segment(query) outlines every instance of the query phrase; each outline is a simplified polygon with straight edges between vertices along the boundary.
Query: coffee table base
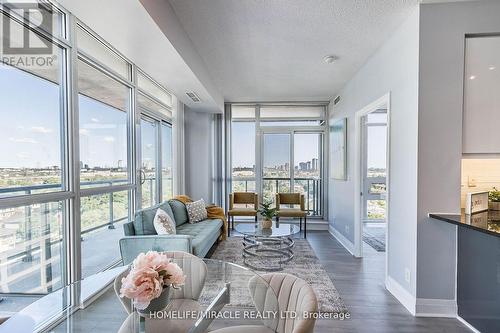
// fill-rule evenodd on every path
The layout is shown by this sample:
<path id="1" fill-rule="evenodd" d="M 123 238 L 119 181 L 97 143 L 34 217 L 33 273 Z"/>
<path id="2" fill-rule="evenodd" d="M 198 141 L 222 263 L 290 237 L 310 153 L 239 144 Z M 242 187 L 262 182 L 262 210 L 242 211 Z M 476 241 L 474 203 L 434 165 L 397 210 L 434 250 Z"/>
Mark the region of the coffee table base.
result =
<path id="1" fill-rule="evenodd" d="M 280 271 L 284 269 L 284 264 L 293 259 L 294 255 L 292 249 L 295 243 L 291 236 L 279 237 L 269 237 L 248 235 L 244 235 L 243 240 L 243 258 L 244 264 L 252 269 L 260 271 Z M 265 264 L 271 260 L 272 265 Z"/>

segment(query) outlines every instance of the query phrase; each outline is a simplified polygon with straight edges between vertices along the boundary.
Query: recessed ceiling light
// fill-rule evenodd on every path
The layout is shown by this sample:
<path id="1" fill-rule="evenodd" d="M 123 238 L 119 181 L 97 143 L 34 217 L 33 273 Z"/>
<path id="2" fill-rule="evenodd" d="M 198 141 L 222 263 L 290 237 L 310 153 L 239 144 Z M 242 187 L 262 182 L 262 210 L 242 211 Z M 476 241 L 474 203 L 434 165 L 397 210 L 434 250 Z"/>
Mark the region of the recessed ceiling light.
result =
<path id="1" fill-rule="evenodd" d="M 337 57 L 333 55 L 328 55 L 323 58 L 324 62 L 330 64 L 336 62 L 334 61 L 338 60 L 338 57 Z"/>
<path id="2" fill-rule="evenodd" d="M 477 78 L 475 77 L 477 76 L 473 75 L 469 77 L 470 80 L 474 80 Z"/>
<path id="3" fill-rule="evenodd" d="M 491 71 L 496 69 L 496 66 L 491 66 L 490 65 L 489 70 L 491 70 Z"/>

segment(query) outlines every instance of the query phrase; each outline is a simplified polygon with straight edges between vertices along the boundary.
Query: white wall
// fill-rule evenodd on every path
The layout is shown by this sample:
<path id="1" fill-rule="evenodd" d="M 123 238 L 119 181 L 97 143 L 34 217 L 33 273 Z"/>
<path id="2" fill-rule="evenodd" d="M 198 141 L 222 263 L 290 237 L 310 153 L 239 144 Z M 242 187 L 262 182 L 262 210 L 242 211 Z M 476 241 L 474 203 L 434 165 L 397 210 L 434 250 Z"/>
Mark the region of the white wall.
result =
<path id="1" fill-rule="evenodd" d="M 204 199 L 207 204 L 213 202 L 213 148 L 213 114 L 205 112 L 197 112 L 185 107 L 184 117 L 185 125 L 185 172 L 186 194 L 190 196 L 193 200 Z"/>
<path id="2" fill-rule="evenodd" d="M 460 211 L 460 191 L 462 144 L 463 76 L 464 68 L 464 43 L 466 33 L 500 33 L 500 3 L 496 1 L 471 2 L 421 5 L 420 28 L 419 120 L 418 189 L 418 219 L 417 264 L 418 270 L 417 297 L 428 299 L 455 299 L 456 227 L 431 220 L 426 215 L 431 212 L 441 212 L 456 213 Z"/>
<path id="3" fill-rule="evenodd" d="M 354 114 L 361 109 L 389 92 L 391 93 L 391 132 L 390 161 L 391 177 L 389 190 L 391 211 L 388 231 L 390 236 L 390 254 L 388 264 L 388 275 L 410 294 L 415 295 L 415 282 L 413 277 L 409 284 L 405 280 L 405 269 L 409 269 L 412 277 L 416 276 L 416 248 L 417 156 L 418 50 L 418 11 L 416 11 L 406 20 L 348 83 L 340 92 L 341 100 L 330 112 L 330 119 L 348 117 L 348 181 L 329 180 L 329 217 L 330 225 L 350 241 L 354 242 L 354 205 L 353 200 L 355 191 L 353 182 L 354 146 Z"/>

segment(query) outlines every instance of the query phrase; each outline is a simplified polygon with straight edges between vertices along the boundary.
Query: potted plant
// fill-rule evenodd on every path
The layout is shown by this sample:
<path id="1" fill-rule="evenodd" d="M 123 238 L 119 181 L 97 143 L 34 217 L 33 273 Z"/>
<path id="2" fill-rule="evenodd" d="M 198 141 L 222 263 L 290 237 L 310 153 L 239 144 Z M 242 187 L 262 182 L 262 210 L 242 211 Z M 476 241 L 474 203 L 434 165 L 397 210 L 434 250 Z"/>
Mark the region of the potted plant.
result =
<path id="1" fill-rule="evenodd" d="M 266 202 L 268 203 L 262 203 L 260 204 L 261 208 L 257 212 L 263 217 L 262 224 L 262 228 L 264 229 L 268 229 L 272 227 L 272 220 L 276 215 L 276 208 L 271 208 L 272 203 L 270 202 Z"/>
<path id="2" fill-rule="evenodd" d="M 186 276 L 183 274 L 183 270 L 175 263 L 168 258 L 166 254 L 154 251 L 150 251 L 145 254 L 143 253 L 139 254 L 133 262 L 129 273 L 126 277 L 122 279 L 122 285 L 120 291 L 120 297 L 126 297 L 133 300 L 134 306 L 141 315 L 149 315 L 154 312 L 163 310 L 169 304 L 172 293 L 172 289 L 177 289 L 184 284 Z"/>
<path id="3" fill-rule="evenodd" d="M 491 210 L 500 211 L 500 191 L 494 187 L 492 191 L 489 192 L 489 209 Z"/>

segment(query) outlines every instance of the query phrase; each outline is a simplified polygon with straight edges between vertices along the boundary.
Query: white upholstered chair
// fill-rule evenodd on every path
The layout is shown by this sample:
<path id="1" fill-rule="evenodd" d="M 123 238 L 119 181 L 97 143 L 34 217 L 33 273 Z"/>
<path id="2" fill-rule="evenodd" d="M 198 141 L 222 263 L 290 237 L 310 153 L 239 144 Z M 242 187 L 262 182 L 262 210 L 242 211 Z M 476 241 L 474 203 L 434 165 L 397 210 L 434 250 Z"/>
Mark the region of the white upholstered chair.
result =
<path id="1" fill-rule="evenodd" d="M 180 266 L 186 276 L 185 285 L 178 289 L 174 290 L 170 304 L 165 310 L 166 312 L 170 309 L 178 311 L 199 311 L 200 307 L 198 300 L 203 289 L 207 274 L 207 267 L 204 261 L 196 256 L 186 252 L 174 251 L 170 252 L 165 252 L 169 258 Z M 149 319 L 146 323 L 147 333 L 153 333 L 180 332 L 187 331 L 192 324 L 191 320 L 173 320 L 166 324 L 164 320 Z M 134 317 L 138 314 L 133 314 L 131 300 L 125 297 L 123 298 L 119 297 L 122 279 L 130 272 L 127 270 L 115 278 L 114 285 L 114 289 L 121 302 L 129 316 L 120 328 L 119 333 L 123 333 L 134 332 Z"/>
<path id="2" fill-rule="evenodd" d="M 303 313 L 314 313 L 318 311 L 318 305 L 316 296 L 314 290 L 303 280 L 290 274 L 280 273 L 263 274 L 262 277 L 270 286 L 275 292 L 278 299 L 279 311 L 284 315 L 278 319 L 276 332 L 281 333 L 312 333 L 314 330 L 315 320 L 313 315 L 304 319 Z M 233 332 L 244 333 L 268 333 L 275 332 L 276 322 L 272 320 L 265 320 L 263 326 L 251 325 L 247 325 L 228 327 L 210 332 L 213 333 L 229 333 Z M 276 296 L 266 293 L 262 293 L 262 288 L 256 288 L 259 277 L 254 277 L 249 282 L 249 287 L 255 306 L 259 312 L 266 312 L 266 301 Z M 285 316 L 286 311 L 297 313 L 297 317 Z"/>

